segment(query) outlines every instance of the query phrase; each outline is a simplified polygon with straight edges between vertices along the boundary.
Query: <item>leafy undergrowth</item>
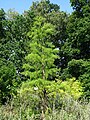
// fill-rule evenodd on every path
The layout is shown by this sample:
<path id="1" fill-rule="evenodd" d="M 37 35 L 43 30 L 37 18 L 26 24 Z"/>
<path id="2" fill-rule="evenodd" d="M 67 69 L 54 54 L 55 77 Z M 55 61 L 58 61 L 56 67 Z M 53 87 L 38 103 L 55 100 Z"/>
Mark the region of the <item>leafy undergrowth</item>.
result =
<path id="1" fill-rule="evenodd" d="M 47 110 L 45 114 L 43 119 L 41 119 L 42 120 L 90 120 L 90 104 L 89 102 L 85 102 L 84 100 L 84 102 L 76 101 L 71 98 L 65 98 L 61 101 L 63 102 L 59 104 L 59 101 L 53 102 L 53 104 L 52 109 Z M 28 104 L 24 101 L 23 103 L 19 101 L 15 100 L 12 100 L 11 102 L 5 105 L 2 105 L 0 108 L 0 120 L 40 120 L 41 114 L 39 113 L 41 112 L 36 113 L 32 112 L 31 108 L 31 104 L 29 102 Z M 39 111 L 39 110 L 40 109 L 36 110 Z M 36 107 L 35 109 L 37 109 Z"/>

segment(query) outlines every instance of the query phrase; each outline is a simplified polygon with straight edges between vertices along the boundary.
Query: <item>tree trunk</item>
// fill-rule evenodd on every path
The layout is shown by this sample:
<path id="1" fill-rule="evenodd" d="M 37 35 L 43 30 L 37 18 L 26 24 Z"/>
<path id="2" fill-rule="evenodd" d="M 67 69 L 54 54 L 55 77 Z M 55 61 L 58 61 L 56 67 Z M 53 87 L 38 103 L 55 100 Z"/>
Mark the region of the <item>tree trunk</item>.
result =
<path id="1" fill-rule="evenodd" d="M 43 63 L 42 65 L 42 77 L 44 81 L 45 79 L 45 68 Z"/>
<path id="2" fill-rule="evenodd" d="M 42 107 L 42 109 L 40 119 L 40 120 L 44 120 L 45 117 L 44 112 Z"/>

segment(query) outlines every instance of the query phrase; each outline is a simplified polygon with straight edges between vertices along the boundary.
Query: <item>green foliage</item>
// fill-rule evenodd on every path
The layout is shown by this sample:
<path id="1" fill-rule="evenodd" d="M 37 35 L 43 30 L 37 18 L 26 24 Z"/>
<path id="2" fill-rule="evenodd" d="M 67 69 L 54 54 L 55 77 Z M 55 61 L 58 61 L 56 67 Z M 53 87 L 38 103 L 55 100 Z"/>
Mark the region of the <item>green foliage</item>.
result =
<path id="1" fill-rule="evenodd" d="M 55 46 L 56 48 L 60 49 L 59 51 L 59 55 L 61 57 L 55 60 L 55 65 L 61 68 L 65 67 L 65 60 L 63 60 L 63 51 L 61 51 L 61 45 L 62 47 L 65 41 L 66 41 L 67 35 L 66 29 L 68 20 L 68 16 L 65 12 L 61 11 L 60 12 L 60 7 L 56 4 L 50 3 L 50 1 L 48 0 L 40 0 L 42 1 L 33 2 L 33 5 L 31 7 L 31 11 L 33 11 L 36 17 L 37 16 L 41 16 L 47 19 L 45 20 L 49 23 L 50 23 L 55 26 L 55 31 L 53 35 L 52 36 L 51 41 Z"/>
<path id="2" fill-rule="evenodd" d="M 3 9 L 1 9 L 0 12 L 0 39 L 4 37 L 5 33 L 4 32 L 4 25 L 5 17 L 5 13 Z"/>
<path id="3" fill-rule="evenodd" d="M 68 79 L 60 84 L 61 87 L 60 88 L 64 90 L 66 93 L 71 95 L 74 99 L 78 99 L 83 93 L 82 90 L 83 92 L 83 88 L 81 87 L 81 83 L 78 81 L 74 79 L 76 78 L 71 78 L 73 79 Z"/>
<path id="4" fill-rule="evenodd" d="M 21 87 L 19 91 L 18 90 L 19 95 L 18 93 L 18 99 L 20 96 L 20 98 L 23 104 L 24 100 L 28 105 L 29 103 L 32 110 L 32 114 L 33 112 L 35 113 L 39 113 L 39 112 L 41 113 L 43 107 L 44 112 L 50 112 L 47 110 L 51 110 L 53 105 L 53 102 L 58 110 L 62 105 L 64 103 L 62 103 L 64 98 L 67 97 L 67 98 L 71 97 L 76 100 L 83 94 L 81 84 L 80 86 L 80 82 L 75 80 L 75 78 L 71 78 L 73 79 L 66 79 L 68 80 L 63 82 L 60 80 L 56 81 L 58 82 L 52 81 L 51 81 L 40 79 L 35 80 L 31 81 L 24 82 Z"/>
<path id="5" fill-rule="evenodd" d="M 15 81 L 16 83 L 15 76 L 15 68 L 12 63 L 8 61 L 8 62 L 3 59 L 0 59 L 0 103 L 5 103 L 6 102 L 9 97 L 10 99 L 10 95 L 13 93 L 12 88 L 13 87 L 15 86 Z"/>
<path id="6" fill-rule="evenodd" d="M 25 57 L 26 61 L 26 62 L 23 66 L 23 68 L 26 70 L 22 73 L 26 76 L 29 76 L 31 80 L 34 79 L 40 78 L 45 79 L 46 79 L 50 76 L 54 75 L 55 76 L 57 71 L 59 70 L 55 67 L 54 62 L 56 58 L 58 58 L 57 54 L 58 52 L 58 51 L 50 41 L 52 33 L 53 35 L 55 31 L 55 30 L 53 25 L 49 23 L 45 23 L 45 18 L 41 17 L 37 17 L 36 16 L 35 21 L 32 28 L 31 27 L 31 31 L 28 33 L 28 37 L 29 36 L 31 40 L 30 45 L 30 53 Z"/>
<path id="7" fill-rule="evenodd" d="M 71 96 L 76 99 L 77 99 L 81 96 L 82 92 L 82 88 L 79 81 L 76 81 L 75 78 L 71 78 L 73 79 L 67 79 L 67 80 L 63 82 L 64 81 L 58 80 L 57 82 L 53 81 L 50 81 L 41 79 L 30 81 L 28 81 L 22 84 L 20 91 L 18 91 L 22 94 L 23 98 L 26 93 L 27 93 L 26 97 L 28 94 L 32 94 L 30 93 L 35 94 L 35 93 L 37 94 L 38 92 L 39 96 L 41 92 L 42 93 L 45 88 L 47 94 L 51 97 L 52 95 L 52 97 L 56 96 L 56 94 L 66 95 L 66 94 Z"/>
<path id="8" fill-rule="evenodd" d="M 50 3 L 50 0 L 43 0 L 34 2 L 28 11 L 26 11 L 21 15 L 11 9 L 6 13 L 2 8 L 0 11 L 0 104 L 4 104 L 7 105 L 0 106 L 0 119 L 11 119 L 15 120 L 18 119 L 22 120 L 29 119 L 36 119 L 40 120 L 45 118 L 47 120 L 52 119 L 56 119 L 67 120 L 67 119 L 74 120 L 78 120 L 76 119 L 83 120 L 90 120 L 89 109 L 89 104 L 81 105 L 85 102 L 79 103 L 76 100 L 80 100 L 83 95 L 90 100 L 90 31 L 90 0 L 70 0 L 72 6 L 74 11 L 71 15 L 67 15 L 67 13 L 60 11 L 60 7 L 56 4 Z M 9 104 L 7 104 L 7 100 L 9 100 Z"/>
<path id="9" fill-rule="evenodd" d="M 20 14 L 13 9 L 9 9 L 6 14 L 7 19 L 13 21 L 15 18 L 16 20 L 16 17 Z"/>
<path id="10" fill-rule="evenodd" d="M 84 95 L 88 98 L 89 98 L 89 94 L 90 86 L 89 88 L 90 84 L 89 86 L 90 80 L 90 74 L 89 76 L 90 70 L 90 60 L 86 60 L 88 61 L 80 59 L 78 60 L 72 59 L 69 63 L 68 61 L 67 69 L 64 70 L 64 74 L 62 75 L 62 79 L 65 75 L 65 77 L 69 76 L 67 77 L 76 77 L 76 79 L 77 79 L 81 82 L 83 87 L 84 87 Z M 65 73 L 66 71 L 66 75 Z"/>
<path id="11" fill-rule="evenodd" d="M 39 15 L 45 17 L 47 17 L 47 14 L 53 12 L 51 11 L 56 11 L 54 12 L 59 11 L 59 7 L 60 8 L 57 4 L 50 3 L 50 0 L 42 0 L 40 1 L 33 2 L 32 6 L 30 7 L 31 11 L 32 11 L 38 16 Z"/>
<path id="12" fill-rule="evenodd" d="M 44 84 L 49 94 L 49 92 L 52 99 L 56 96 L 55 89 L 58 94 L 59 88 L 62 92 L 69 94 L 76 99 L 78 99 L 82 93 L 78 91 L 81 90 L 80 84 L 81 86 L 82 84 L 85 97 L 90 98 L 90 74 L 89 76 L 90 70 L 90 32 L 89 34 L 90 28 L 90 0 L 70 0 L 72 6 L 74 11 L 71 15 L 67 15 L 64 11 L 60 12 L 60 7 L 56 4 L 50 3 L 50 1 L 48 0 L 35 1 L 27 12 L 26 10 L 22 15 L 11 9 L 6 13 L 2 8 L 0 11 L 0 69 L 0 102 L 5 103 L 6 99 L 16 92 L 16 87 L 20 87 L 22 81 L 35 80 L 37 84 L 40 84 L 41 94 L 41 98 L 43 95 L 43 89 Z M 61 82 L 63 81 L 57 81 L 57 78 L 60 78 L 67 81 Z M 40 96 L 34 99 L 40 100 L 41 100 Z M 72 78 L 74 77 L 77 79 L 71 79 L 67 80 L 67 78 Z M 53 80 L 51 82 L 46 80 Z M 45 97 L 44 102 L 47 101 Z M 30 81 L 34 84 L 34 81 Z M 58 82 L 54 82 L 54 80 Z M 39 85 L 35 85 L 39 87 Z M 42 81 L 43 78 L 43 83 Z M 41 88 L 42 85 L 42 90 Z M 47 108 L 47 103 L 46 105 Z"/>
<path id="13" fill-rule="evenodd" d="M 74 7 L 75 11 L 69 16 L 69 20 L 67 25 L 67 29 L 66 29 L 68 36 L 64 44 L 61 48 L 62 53 L 63 57 L 63 59 L 65 62 L 65 69 L 62 69 L 63 74 L 61 76 L 63 79 L 69 77 L 76 77 L 79 81 L 83 83 L 82 86 L 83 84 L 85 94 L 88 93 L 88 95 L 85 95 L 89 97 L 89 80 L 90 82 L 89 74 L 88 70 L 89 72 L 90 61 L 89 63 L 90 55 L 90 34 L 89 36 L 90 20 L 90 3 L 89 1 L 81 0 L 71 0 L 71 5 Z"/>
<path id="14" fill-rule="evenodd" d="M 66 48 L 69 49 L 66 51 L 68 55 L 69 54 L 70 54 L 71 57 L 76 58 L 82 59 L 84 58 L 88 59 L 89 57 L 90 52 L 89 51 L 89 41 L 90 43 L 89 39 L 90 35 L 89 34 L 89 28 L 90 24 L 89 17 L 86 17 L 82 18 L 78 18 L 76 21 L 75 18 L 74 18 L 74 22 L 72 18 L 71 19 L 69 23 L 67 28 L 68 32 L 69 38 L 65 44 L 65 46 L 67 46 Z M 74 17 L 76 16 L 72 15 L 72 17 Z M 65 48 L 65 47 L 64 46 L 63 50 Z M 69 53 L 67 52 L 71 52 Z"/>
<path id="15" fill-rule="evenodd" d="M 82 11 L 83 6 L 88 5 L 90 5 L 90 1 L 88 0 L 70 0 L 71 4 L 71 5 L 73 8 L 74 9 L 79 12 L 83 12 Z"/>
<path id="16" fill-rule="evenodd" d="M 6 66 L 9 71 L 10 67 L 12 71 L 12 74 L 10 71 L 11 75 L 11 78 L 9 73 L 8 71 L 8 75 L 5 71 L 6 76 L 6 80 L 5 80 L 7 83 L 8 84 L 4 86 L 9 86 L 9 82 L 7 81 L 11 81 L 11 83 L 15 81 L 15 86 L 19 86 L 21 82 L 21 80 L 23 80 L 24 79 L 22 75 L 20 74 L 22 70 L 22 66 L 25 56 L 27 52 L 26 45 L 28 37 L 27 39 L 27 33 L 28 29 L 30 29 L 29 27 L 25 27 L 31 24 L 29 23 L 27 25 L 27 18 L 28 14 L 27 16 L 20 15 L 14 11 L 10 10 L 9 13 L 6 14 L 4 11 L 4 10 L 1 9 L 0 12 L 0 61 L 2 65 L 1 65 L 3 69 L 0 70 L 4 71 L 2 70 L 6 67 L 3 65 L 7 65 Z M 11 93 L 8 92 L 7 96 L 6 94 L 6 90 L 7 91 L 9 90 L 3 89 L 3 94 L 5 94 L 5 95 L 2 96 L 7 97 L 4 99 L 7 99 L 8 96 L 11 96 Z M 12 87 L 13 93 L 16 88 L 12 86 L 14 85 L 13 84 L 10 85 L 10 91 Z M 11 63 L 13 65 L 12 69 L 11 67 Z M 3 87 L 5 83 L 6 82 L 3 82 Z M 13 66 L 15 69 L 13 72 Z M 3 75 L 0 76 L 0 77 L 1 78 Z M 30 19 L 29 22 L 31 22 L 30 20 L 32 19 Z M 17 80 L 14 80 L 15 79 Z"/>

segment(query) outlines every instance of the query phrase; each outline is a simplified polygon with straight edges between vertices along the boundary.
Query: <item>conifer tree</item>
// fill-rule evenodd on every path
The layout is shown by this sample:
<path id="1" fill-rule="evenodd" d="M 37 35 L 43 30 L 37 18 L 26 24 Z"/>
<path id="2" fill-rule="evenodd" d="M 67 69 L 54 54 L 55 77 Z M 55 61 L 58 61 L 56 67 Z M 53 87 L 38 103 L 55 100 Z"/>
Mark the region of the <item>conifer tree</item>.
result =
<path id="1" fill-rule="evenodd" d="M 55 30 L 54 26 L 51 24 L 46 22 L 45 19 L 45 18 L 39 16 L 35 18 L 35 21 L 32 28 L 31 27 L 31 31 L 28 34 L 29 38 L 31 39 L 30 44 L 30 53 L 25 57 L 26 61 L 26 62 L 23 66 L 24 70 L 25 69 L 23 73 L 26 76 L 30 77 L 31 80 L 40 78 L 45 80 L 46 79 L 50 78 L 48 77 L 53 75 L 55 76 L 58 72 L 57 73 L 58 69 L 55 67 L 54 62 L 57 57 L 58 59 L 58 54 L 57 56 L 58 51 L 52 43 L 51 41 L 50 43 L 51 35 L 53 35 L 55 31 Z"/>

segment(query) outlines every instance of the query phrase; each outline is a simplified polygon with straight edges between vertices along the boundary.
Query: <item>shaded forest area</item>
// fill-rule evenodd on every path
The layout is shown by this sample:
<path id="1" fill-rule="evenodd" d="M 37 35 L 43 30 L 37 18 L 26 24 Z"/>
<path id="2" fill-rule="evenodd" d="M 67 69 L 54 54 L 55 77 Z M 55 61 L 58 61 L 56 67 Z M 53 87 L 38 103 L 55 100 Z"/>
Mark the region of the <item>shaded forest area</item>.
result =
<path id="1" fill-rule="evenodd" d="M 49 0 L 40 0 L 42 1 L 33 2 L 31 7 L 21 15 L 17 12 L 10 9 L 7 13 L 2 9 L 0 11 L 0 120 L 37 120 L 35 119 L 41 120 L 74 120 L 90 120 L 89 110 L 90 106 L 89 102 L 90 96 L 90 1 L 84 0 L 70 0 L 71 5 L 74 11 L 70 14 L 65 13 L 67 12 L 60 11 L 60 7 L 56 4 L 51 3 Z"/>

